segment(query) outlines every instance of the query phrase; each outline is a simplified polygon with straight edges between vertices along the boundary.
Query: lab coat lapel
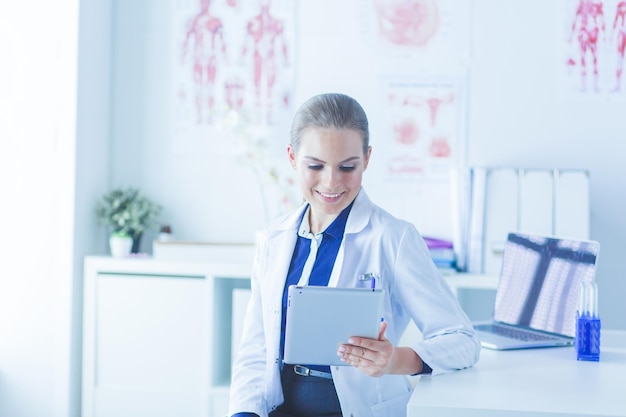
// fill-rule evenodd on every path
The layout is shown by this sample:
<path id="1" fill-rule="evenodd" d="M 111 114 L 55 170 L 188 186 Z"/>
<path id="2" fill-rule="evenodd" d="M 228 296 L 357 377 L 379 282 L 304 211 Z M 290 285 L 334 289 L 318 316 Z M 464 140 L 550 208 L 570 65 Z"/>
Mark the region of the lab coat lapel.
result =
<path id="1" fill-rule="evenodd" d="M 277 308 L 281 308 L 283 290 L 286 280 L 291 257 L 295 246 L 296 236 L 295 232 L 293 233 L 286 232 L 277 236 L 271 246 L 272 250 L 269 255 L 268 259 L 272 260 L 269 275 L 270 279 L 268 283 L 272 297 L 272 304 Z"/>
<path id="2" fill-rule="evenodd" d="M 269 274 L 268 275 L 270 281 L 265 284 L 269 287 L 269 294 L 271 298 L 272 310 L 279 311 L 282 309 L 282 298 L 284 286 L 286 281 L 289 267 L 295 246 L 300 216 L 306 206 L 303 206 L 301 210 L 291 215 L 278 225 L 273 235 L 268 237 L 267 247 L 269 248 L 267 259 L 270 265 L 268 267 Z"/>

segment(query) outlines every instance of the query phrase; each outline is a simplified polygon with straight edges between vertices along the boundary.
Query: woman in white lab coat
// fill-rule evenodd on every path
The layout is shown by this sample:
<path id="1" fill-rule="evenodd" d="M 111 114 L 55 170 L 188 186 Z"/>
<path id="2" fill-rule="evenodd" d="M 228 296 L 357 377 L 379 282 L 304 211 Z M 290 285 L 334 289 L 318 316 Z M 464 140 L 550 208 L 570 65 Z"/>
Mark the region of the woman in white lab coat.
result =
<path id="1" fill-rule="evenodd" d="M 229 409 L 230 416 L 295 417 L 322 415 L 352 417 L 404 417 L 412 388 L 407 376 L 426 373 L 434 375 L 471 366 L 478 360 L 480 344 L 466 315 L 436 269 L 423 239 L 413 225 L 390 215 L 370 200 L 360 184 L 371 155 L 367 118 L 361 106 L 352 98 L 341 94 L 324 94 L 311 98 L 300 107 L 294 119 L 287 158 L 298 175 L 305 202 L 295 213 L 277 220 L 266 229 L 259 240 L 251 278 L 252 289 L 239 350 L 233 368 Z M 377 340 L 354 337 L 339 347 L 337 354 L 348 365 L 310 369 L 304 364 L 298 367 L 281 363 L 284 326 L 285 290 L 292 283 L 356 288 L 365 284 L 358 277 L 370 273 L 378 277 L 376 287 L 386 290 L 380 334 Z M 412 341 L 410 346 L 398 347 L 398 341 L 412 318 L 424 339 Z M 321 277 L 321 282 L 308 281 Z"/>

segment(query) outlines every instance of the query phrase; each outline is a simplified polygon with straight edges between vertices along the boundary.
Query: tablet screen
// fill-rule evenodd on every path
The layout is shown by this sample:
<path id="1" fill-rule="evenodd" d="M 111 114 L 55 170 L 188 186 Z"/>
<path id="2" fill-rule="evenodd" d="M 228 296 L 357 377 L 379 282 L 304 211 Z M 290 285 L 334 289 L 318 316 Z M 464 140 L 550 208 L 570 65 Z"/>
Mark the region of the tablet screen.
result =
<path id="1" fill-rule="evenodd" d="M 382 311 L 384 289 L 342 288 L 315 286 L 290 286 L 288 290 L 288 302 L 286 324 L 284 362 L 290 364 L 329 365 L 348 365 L 337 356 L 337 350 L 340 344 L 347 343 L 351 336 L 378 338 Z"/>

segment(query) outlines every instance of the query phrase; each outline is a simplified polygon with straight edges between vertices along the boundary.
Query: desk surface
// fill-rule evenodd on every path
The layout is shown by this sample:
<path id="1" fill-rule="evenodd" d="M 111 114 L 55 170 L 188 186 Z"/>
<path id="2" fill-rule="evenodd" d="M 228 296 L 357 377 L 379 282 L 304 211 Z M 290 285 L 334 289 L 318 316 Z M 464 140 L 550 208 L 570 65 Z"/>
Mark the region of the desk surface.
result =
<path id="1" fill-rule="evenodd" d="M 408 405 L 407 417 L 496 416 L 500 417 L 543 416 L 626 416 L 626 331 L 613 331 L 603 330 L 601 336 L 601 362 L 576 361 L 575 348 L 569 347 L 500 351 L 482 349 L 480 360 L 473 368 L 433 377 L 420 377 Z"/>

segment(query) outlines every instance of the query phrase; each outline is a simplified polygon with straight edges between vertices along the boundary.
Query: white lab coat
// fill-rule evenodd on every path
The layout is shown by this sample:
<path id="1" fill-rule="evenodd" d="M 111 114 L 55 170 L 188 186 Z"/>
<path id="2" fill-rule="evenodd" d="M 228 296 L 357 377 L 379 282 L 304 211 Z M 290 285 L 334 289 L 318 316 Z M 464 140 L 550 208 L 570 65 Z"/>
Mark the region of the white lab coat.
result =
<path id="1" fill-rule="evenodd" d="M 370 284 L 356 279 L 360 274 L 375 273 L 379 276 L 376 287 L 385 289 L 383 316 L 388 323 L 386 336 L 395 346 L 412 318 L 423 335 L 425 340 L 417 341 L 411 346 L 433 370 L 433 375 L 472 366 L 478 360 L 480 345 L 469 320 L 433 263 L 423 239 L 412 224 L 394 217 L 373 204 L 362 188 L 356 198 L 347 221 L 344 236 L 328 286 L 357 287 Z M 301 209 L 269 226 L 259 239 L 251 279 L 252 291 L 238 354 L 234 364 L 230 393 L 229 415 L 243 411 L 253 412 L 264 417 L 283 402 L 280 374 L 279 351 L 283 290 L 295 244 L 300 217 L 305 204 Z M 401 417 L 406 415 L 406 407 L 413 388 L 406 376 L 390 375 L 371 377 L 350 366 L 332 366 L 331 370 L 344 417 Z"/>

